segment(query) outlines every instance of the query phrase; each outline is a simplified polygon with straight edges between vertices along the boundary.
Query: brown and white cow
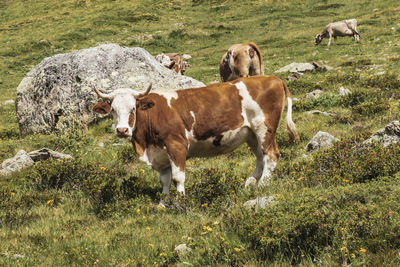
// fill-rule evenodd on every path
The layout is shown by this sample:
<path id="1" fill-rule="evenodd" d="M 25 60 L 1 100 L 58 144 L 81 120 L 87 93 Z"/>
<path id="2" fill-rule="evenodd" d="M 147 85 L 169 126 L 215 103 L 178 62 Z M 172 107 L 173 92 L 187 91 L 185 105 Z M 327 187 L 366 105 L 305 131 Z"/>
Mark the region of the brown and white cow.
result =
<path id="1" fill-rule="evenodd" d="M 246 141 L 257 158 L 256 168 L 252 175 L 246 182 L 246 186 L 257 181 L 262 184 L 269 180 L 280 155 L 275 138 L 277 128 L 287 97 L 288 105 L 286 120 L 287 127 L 291 140 L 298 140 L 295 125 L 292 119 L 292 102 L 288 88 L 282 80 L 274 76 L 254 76 L 256 77 L 240 78 L 231 82 L 210 85 L 202 88 L 195 88 L 172 91 L 158 91 L 150 93 L 151 84 L 144 94 L 128 88 L 119 89 L 107 94 L 100 92 L 95 88 L 98 95 L 104 99 L 111 100 L 111 105 L 107 102 L 100 102 L 93 106 L 93 112 L 104 114 L 112 113 L 115 121 L 115 134 L 119 137 L 129 138 L 132 142 L 135 150 L 141 160 L 160 173 L 160 179 L 164 194 L 168 194 L 172 180 L 175 184 L 178 192 L 184 195 L 185 170 L 186 160 L 191 157 L 208 157 L 231 152 Z"/>
<path id="2" fill-rule="evenodd" d="M 323 39 L 324 38 L 329 38 L 328 45 L 329 46 L 330 46 L 332 37 L 334 37 L 334 41 L 336 45 L 336 42 L 337 36 L 352 36 L 354 39 L 354 41 L 359 41 L 359 37 L 360 37 L 359 33 L 357 31 L 357 20 L 355 19 L 351 19 L 347 20 L 330 23 L 328 24 L 322 32 L 316 35 L 315 41 L 315 45 L 318 45 Z"/>
<path id="3" fill-rule="evenodd" d="M 264 68 L 261 50 L 259 48 L 255 43 L 251 42 L 240 44 L 235 44 L 231 46 L 228 50 L 223 56 L 220 63 L 220 77 L 223 82 L 227 81 L 231 81 L 240 77 L 245 77 L 264 74 Z"/>
<path id="4" fill-rule="evenodd" d="M 184 75 L 186 69 L 189 65 L 187 61 L 184 60 L 186 59 L 190 59 L 191 57 L 190 55 L 177 53 L 168 53 L 166 54 L 160 54 L 155 57 L 157 61 L 158 61 L 165 67 L 173 70 L 177 73 L 183 75 Z"/>

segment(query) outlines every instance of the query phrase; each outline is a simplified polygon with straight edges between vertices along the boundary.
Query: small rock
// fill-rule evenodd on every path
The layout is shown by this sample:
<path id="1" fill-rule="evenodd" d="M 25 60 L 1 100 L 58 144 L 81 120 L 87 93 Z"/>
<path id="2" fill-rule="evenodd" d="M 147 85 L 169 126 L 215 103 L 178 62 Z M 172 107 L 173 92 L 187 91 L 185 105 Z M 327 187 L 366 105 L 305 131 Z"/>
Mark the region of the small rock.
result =
<path id="1" fill-rule="evenodd" d="M 26 151 L 22 150 L 21 150 L 12 158 L 6 159 L 1 165 L 0 171 L 0 175 L 7 175 L 17 171 L 21 170 L 30 166 L 34 163 L 34 162 Z"/>
<path id="2" fill-rule="evenodd" d="M 245 207 L 250 208 L 254 207 L 256 210 L 260 209 L 264 209 L 270 205 L 273 202 L 274 198 L 273 196 L 267 196 L 269 197 L 264 197 L 258 198 L 251 200 L 245 202 L 244 205 Z"/>
<path id="3" fill-rule="evenodd" d="M 48 158 L 57 159 L 72 159 L 72 156 L 67 154 L 62 153 L 55 151 L 49 149 L 44 147 L 42 149 L 30 152 L 28 154 L 34 162 L 45 160 L 50 159 Z"/>
<path id="4" fill-rule="evenodd" d="M 381 72 L 377 72 L 376 75 L 379 76 L 383 75 L 387 72 L 383 71 L 379 71 Z"/>
<path id="5" fill-rule="evenodd" d="M 312 111 L 307 111 L 306 114 L 312 115 L 316 115 L 331 116 L 335 116 L 335 113 L 328 112 L 324 112 L 319 110 L 310 110 Z"/>
<path id="6" fill-rule="evenodd" d="M 296 72 L 292 75 L 287 77 L 286 79 L 289 81 L 295 80 L 300 78 L 302 74 L 298 72 Z"/>
<path id="7" fill-rule="evenodd" d="M 103 142 L 99 142 L 98 145 L 100 147 L 104 147 L 104 143 Z"/>
<path id="8" fill-rule="evenodd" d="M 2 102 L 2 105 L 14 104 L 16 102 L 12 99 L 8 99 L 10 100 L 6 100 Z"/>
<path id="9" fill-rule="evenodd" d="M 339 88 L 339 95 L 341 96 L 345 96 L 352 93 L 349 89 L 345 88 L 342 86 Z"/>
<path id="10" fill-rule="evenodd" d="M 13 254 L 13 257 L 16 258 L 25 258 L 25 256 L 20 254 Z"/>
<path id="11" fill-rule="evenodd" d="M 320 97 L 323 92 L 323 91 L 318 89 L 316 90 L 315 90 L 311 92 L 307 93 L 307 98 L 316 98 Z"/>
<path id="12" fill-rule="evenodd" d="M 192 249 L 189 247 L 184 243 L 185 244 L 181 244 L 176 247 L 175 246 L 174 252 L 181 256 L 182 254 L 182 256 L 188 254 L 186 253 L 190 253 Z"/>
<path id="13" fill-rule="evenodd" d="M 297 72 L 303 72 L 312 71 L 316 69 L 315 65 L 314 65 L 310 63 L 298 63 L 294 62 L 290 64 L 275 71 L 275 73 L 288 72 L 296 73 Z"/>
<path id="14" fill-rule="evenodd" d="M 392 144 L 395 144 L 400 143 L 400 121 L 392 121 L 392 122 L 388 124 L 382 129 L 378 131 L 370 137 L 370 138 L 363 142 L 363 144 L 368 145 L 374 143 L 382 145 L 384 147 L 386 147 Z"/>
<path id="15" fill-rule="evenodd" d="M 309 152 L 332 146 L 334 142 L 339 140 L 327 132 L 319 131 L 311 140 L 306 146 L 306 151 Z"/>
<path id="16" fill-rule="evenodd" d="M 391 27 L 392 32 L 393 31 L 396 31 L 396 28 L 395 27 Z"/>

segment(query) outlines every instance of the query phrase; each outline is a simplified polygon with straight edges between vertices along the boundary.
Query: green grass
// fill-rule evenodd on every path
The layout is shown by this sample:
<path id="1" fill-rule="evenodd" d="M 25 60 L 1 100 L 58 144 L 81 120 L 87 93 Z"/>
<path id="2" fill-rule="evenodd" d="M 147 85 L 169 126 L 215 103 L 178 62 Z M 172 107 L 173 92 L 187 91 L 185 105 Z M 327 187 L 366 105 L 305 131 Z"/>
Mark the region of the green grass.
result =
<path id="1" fill-rule="evenodd" d="M 259 45 L 263 53 L 266 75 L 292 62 L 317 62 L 331 66 L 333 70 L 308 73 L 288 84 L 294 98 L 294 118 L 300 137 L 299 144 L 289 144 L 284 124 L 280 123 L 277 138 L 282 157 L 268 187 L 244 190 L 243 185 L 255 166 L 255 158 L 244 145 L 230 154 L 209 159 L 197 158 L 188 161 L 185 199 L 176 199 L 174 187 L 166 209 L 158 209 L 161 189 L 156 172 L 137 160 L 130 143 L 117 139 L 111 131 L 109 118 L 96 122 L 85 132 L 77 125 L 62 135 L 33 135 L 20 137 L 14 105 L 0 106 L 0 161 L 13 156 L 20 148 L 29 151 L 45 147 L 72 154 L 75 159 L 69 162 L 45 162 L 8 177 L 0 177 L 0 266 L 59 266 L 72 265 L 129 266 L 210 265 L 227 266 L 292 265 L 309 266 L 313 265 L 396 266 L 400 264 L 399 223 L 400 210 L 399 193 L 399 147 L 368 149 L 358 153 L 354 148 L 371 133 L 393 120 L 399 120 L 400 70 L 400 4 L 395 0 L 362 1 L 273 0 L 237 1 L 224 0 L 112 1 L 74 0 L 64 1 L 37 0 L 33 1 L 3 0 L 0 4 L 0 102 L 15 98 L 18 85 L 27 72 L 46 57 L 106 43 L 116 43 L 122 46 L 141 46 L 154 55 L 163 52 L 180 52 L 192 55 L 186 74 L 207 84 L 219 79 L 218 67 L 221 57 L 231 44 L 252 41 Z M 326 39 L 317 47 L 313 44 L 315 36 L 328 22 L 357 17 L 361 41 L 354 44 L 351 38 L 340 38 L 328 48 Z M 332 148 L 304 159 L 305 145 L 319 130 L 327 131 L 342 141 Z M 242 204 L 251 198 L 274 195 L 277 202 L 269 209 L 262 211 L 244 210 Z M 173 252 L 174 247 L 185 242 L 193 251 L 180 257 Z M 303 112 L 315 109 L 334 112 L 334 117 L 307 115 Z M 307 99 L 306 94 L 316 89 L 324 90 L 324 96 L 317 100 Z M 338 90 L 342 85 L 354 93 L 345 97 L 338 97 Z M 379 71 L 386 71 L 383 76 L 375 76 Z M 278 74 L 283 79 L 289 74 Z"/>

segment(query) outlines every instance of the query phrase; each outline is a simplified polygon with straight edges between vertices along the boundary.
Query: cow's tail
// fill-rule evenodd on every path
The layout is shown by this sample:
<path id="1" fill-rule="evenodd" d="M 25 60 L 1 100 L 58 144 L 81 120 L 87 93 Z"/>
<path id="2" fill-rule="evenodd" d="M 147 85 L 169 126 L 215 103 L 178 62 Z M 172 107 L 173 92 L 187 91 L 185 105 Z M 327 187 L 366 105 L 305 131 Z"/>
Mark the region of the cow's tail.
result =
<path id="1" fill-rule="evenodd" d="M 299 140 L 299 136 L 298 136 L 295 124 L 293 121 L 292 116 L 292 100 L 291 95 L 289 89 L 285 83 L 285 82 L 282 81 L 287 99 L 288 104 L 287 108 L 286 123 L 287 129 L 289 136 L 291 142 L 298 142 Z"/>

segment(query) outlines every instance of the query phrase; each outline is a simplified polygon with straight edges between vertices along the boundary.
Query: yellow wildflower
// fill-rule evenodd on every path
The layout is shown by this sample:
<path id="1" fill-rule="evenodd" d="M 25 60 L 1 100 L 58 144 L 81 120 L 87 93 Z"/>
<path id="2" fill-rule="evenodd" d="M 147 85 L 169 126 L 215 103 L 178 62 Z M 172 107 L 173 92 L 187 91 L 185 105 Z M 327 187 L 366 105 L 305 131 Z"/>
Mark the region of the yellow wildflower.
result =
<path id="1" fill-rule="evenodd" d="M 253 168 L 254 167 L 250 166 L 249 165 L 248 170 L 252 170 Z"/>
<path id="2" fill-rule="evenodd" d="M 144 219 L 146 219 L 146 216 L 144 215 L 141 217 Z"/>
<path id="3" fill-rule="evenodd" d="M 139 207 L 136 211 L 139 216 L 141 210 L 140 209 Z"/>
<path id="4" fill-rule="evenodd" d="M 144 169 L 140 169 L 140 172 L 144 173 L 146 171 Z"/>
<path id="5" fill-rule="evenodd" d="M 53 203 L 54 201 L 55 200 L 51 199 L 47 201 L 46 204 L 49 205 Z"/>
<path id="6" fill-rule="evenodd" d="M 12 197 L 13 196 L 15 195 L 15 192 L 12 192 L 10 193 Z"/>
<path id="7" fill-rule="evenodd" d="M 240 252 L 241 250 L 241 249 L 236 247 L 234 249 L 236 252 Z"/>
<path id="8" fill-rule="evenodd" d="M 301 253 L 301 257 L 304 257 L 306 255 L 302 254 Z"/>
<path id="9" fill-rule="evenodd" d="M 148 226 L 144 229 L 149 230 L 150 230 L 152 229 Z"/>
<path id="10" fill-rule="evenodd" d="M 353 252 L 351 255 L 351 256 L 353 259 L 357 257 L 356 256 Z"/>
<path id="11" fill-rule="evenodd" d="M 348 249 L 346 247 L 342 247 L 341 246 L 340 251 L 344 251 Z"/>
<path id="12" fill-rule="evenodd" d="M 100 166 L 100 170 L 103 171 L 107 170 L 106 167 L 102 166 Z"/>
<path id="13" fill-rule="evenodd" d="M 361 253 L 365 253 L 367 250 L 363 248 L 360 248 L 359 252 Z"/>
<path id="14" fill-rule="evenodd" d="M 206 225 L 205 227 L 204 225 L 202 229 L 206 231 L 212 231 L 213 229 L 209 226 Z"/>
<path id="15" fill-rule="evenodd" d="M 208 207 L 208 203 L 204 203 L 200 206 L 204 207 Z"/>
<path id="16" fill-rule="evenodd" d="M 219 239 L 220 237 L 221 241 L 224 241 L 225 240 L 224 237 L 223 238 L 220 234 Z"/>

